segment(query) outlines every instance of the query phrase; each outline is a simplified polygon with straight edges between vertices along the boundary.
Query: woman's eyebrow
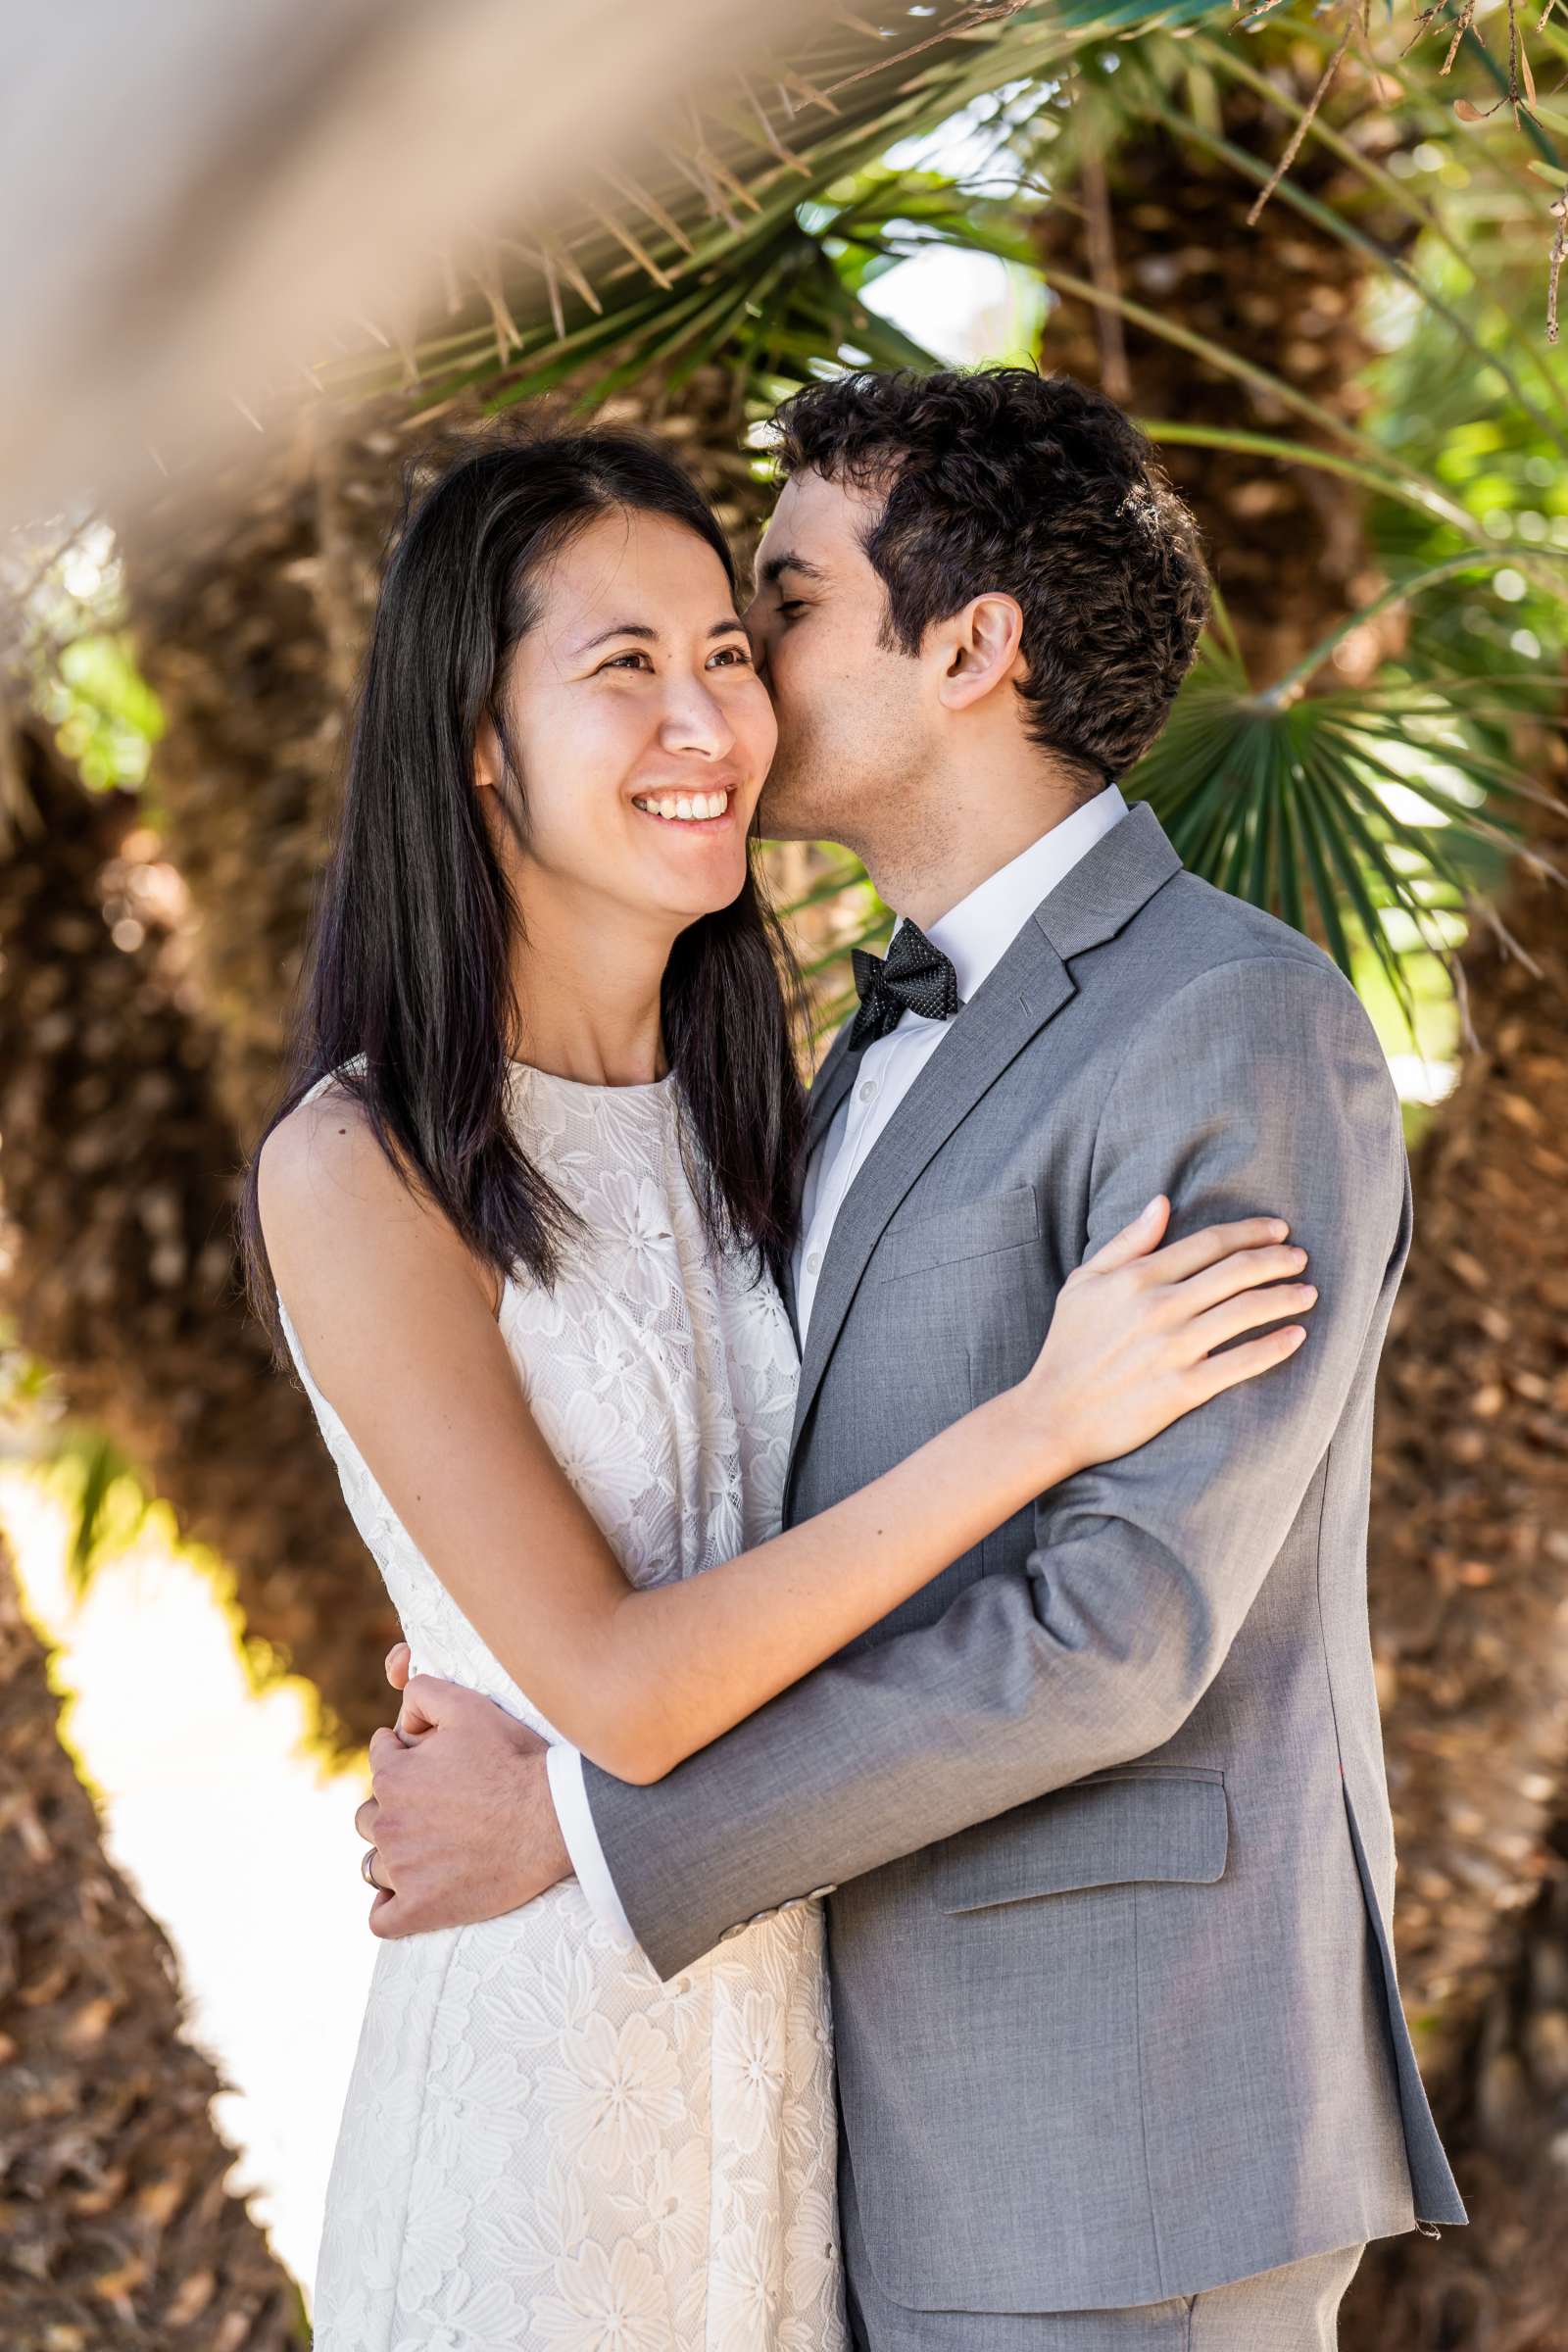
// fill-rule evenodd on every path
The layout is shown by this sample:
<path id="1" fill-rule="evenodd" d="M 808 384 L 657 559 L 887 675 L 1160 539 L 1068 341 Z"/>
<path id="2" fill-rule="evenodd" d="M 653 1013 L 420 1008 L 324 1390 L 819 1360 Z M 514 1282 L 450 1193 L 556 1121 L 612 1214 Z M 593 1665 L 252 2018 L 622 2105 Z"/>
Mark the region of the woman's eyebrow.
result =
<path id="1" fill-rule="evenodd" d="M 582 655 L 614 637 L 631 637 L 650 642 L 657 642 L 660 633 L 651 625 L 625 622 L 616 622 L 584 641 L 575 649 Z"/>
<path id="2" fill-rule="evenodd" d="M 647 624 L 620 622 L 612 625 L 580 644 L 575 650 L 580 657 L 612 638 L 628 637 L 647 642 L 659 642 L 660 631 Z M 743 631 L 744 625 L 738 616 L 732 614 L 712 624 L 708 633 L 710 639 Z"/>

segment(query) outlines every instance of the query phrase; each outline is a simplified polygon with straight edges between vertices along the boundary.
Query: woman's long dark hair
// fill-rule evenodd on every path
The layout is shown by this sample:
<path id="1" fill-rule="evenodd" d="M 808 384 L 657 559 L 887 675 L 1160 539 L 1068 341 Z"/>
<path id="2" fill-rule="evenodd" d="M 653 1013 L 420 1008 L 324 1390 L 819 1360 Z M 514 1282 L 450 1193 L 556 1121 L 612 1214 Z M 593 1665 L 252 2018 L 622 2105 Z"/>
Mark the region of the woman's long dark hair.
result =
<path id="1" fill-rule="evenodd" d="M 393 1167 L 443 1211 L 478 1259 L 505 1279 L 520 1270 L 548 1284 L 573 1214 L 526 1154 L 508 1116 L 510 1062 L 527 1014 L 514 1000 L 509 949 L 520 917 L 481 814 L 472 762 L 480 722 L 490 718 L 519 799 L 504 705 L 513 651 L 538 617 L 540 569 L 573 532 L 608 511 L 651 512 L 684 524 L 713 549 L 734 591 L 734 563 L 718 521 L 694 483 L 659 448 L 623 431 L 590 430 L 468 446 L 416 498 L 411 467 L 403 520 L 384 570 L 351 740 L 340 828 L 318 903 L 282 1091 L 267 1134 L 329 1072 L 356 1098 Z M 680 934 L 662 978 L 662 1040 L 697 1148 L 692 1166 L 709 1230 L 717 1246 L 750 1248 L 777 1277 L 790 1240 L 795 1167 L 804 1132 L 804 1096 L 790 1042 L 797 972 L 751 865 L 740 896 Z M 239 1222 L 247 1292 L 282 1361 L 287 1361 L 259 1214 L 257 1169 L 263 1136 L 246 1169 Z"/>

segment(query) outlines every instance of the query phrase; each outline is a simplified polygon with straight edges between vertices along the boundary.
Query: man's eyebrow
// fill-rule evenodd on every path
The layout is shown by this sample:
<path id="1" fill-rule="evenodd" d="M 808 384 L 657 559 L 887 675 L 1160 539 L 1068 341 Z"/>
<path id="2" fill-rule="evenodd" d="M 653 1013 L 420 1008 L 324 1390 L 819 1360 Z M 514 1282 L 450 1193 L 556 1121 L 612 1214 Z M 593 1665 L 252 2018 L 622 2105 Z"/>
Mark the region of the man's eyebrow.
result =
<path id="1" fill-rule="evenodd" d="M 816 581 L 824 580 L 826 575 L 822 568 L 792 551 L 786 550 L 765 560 L 759 571 L 759 579 L 764 586 L 773 587 L 778 585 L 784 573 L 794 571 L 806 578 Z"/>
<path id="2" fill-rule="evenodd" d="M 661 632 L 647 624 L 620 622 L 612 625 L 582 643 L 576 650 L 579 656 L 615 637 L 629 637 L 646 642 L 657 642 Z M 742 631 L 743 624 L 737 615 L 732 614 L 712 624 L 707 632 L 710 639 Z"/>

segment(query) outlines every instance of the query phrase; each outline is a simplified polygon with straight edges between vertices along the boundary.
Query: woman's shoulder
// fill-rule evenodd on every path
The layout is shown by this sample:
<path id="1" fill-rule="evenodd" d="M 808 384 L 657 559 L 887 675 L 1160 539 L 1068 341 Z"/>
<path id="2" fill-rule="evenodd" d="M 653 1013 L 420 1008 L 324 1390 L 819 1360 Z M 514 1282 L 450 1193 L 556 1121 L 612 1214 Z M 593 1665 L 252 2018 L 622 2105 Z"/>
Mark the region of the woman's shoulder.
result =
<path id="1" fill-rule="evenodd" d="M 345 1239 L 349 1230 L 380 1225 L 385 1217 L 407 1214 L 408 1195 L 382 1150 L 367 1111 L 351 1091 L 332 1079 L 318 1083 L 272 1127 L 262 1145 L 257 1161 L 257 1205 L 268 1250 L 274 1266 L 302 1250 L 311 1255 Z"/>
<path id="2" fill-rule="evenodd" d="M 316 1083 L 268 1134 L 257 1159 L 257 1202 L 268 1253 L 280 1288 L 287 1288 L 290 1273 L 303 1285 L 318 1284 L 328 1273 L 356 1265 L 378 1280 L 435 1270 L 437 1261 L 475 1279 L 471 1255 L 423 1185 L 406 1176 L 388 1153 L 360 1097 L 332 1072 Z M 480 1280 L 487 1296 L 493 1286 L 486 1276 Z"/>
<path id="3" fill-rule="evenodd" d="M 320 1180 L 373 1174 L 372 1161 L 386 1162 L 368 1115 L 357 1095 L 332 1072 L 318 1081 L 269 1131 L 258 1155 L 258 1178 L 261 1194 L 286 1207 L 315 1191 Z"/>

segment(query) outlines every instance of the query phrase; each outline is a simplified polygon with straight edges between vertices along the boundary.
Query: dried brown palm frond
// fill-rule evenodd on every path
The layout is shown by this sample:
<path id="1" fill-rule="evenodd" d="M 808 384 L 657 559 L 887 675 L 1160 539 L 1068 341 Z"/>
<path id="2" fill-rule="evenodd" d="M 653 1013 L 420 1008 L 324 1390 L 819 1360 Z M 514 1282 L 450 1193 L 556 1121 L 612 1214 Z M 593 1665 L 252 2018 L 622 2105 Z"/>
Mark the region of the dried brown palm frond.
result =
<path id="1" fill-rule="evenodd" d="M 832 0 L 800 0 L 787 12 L 736 9 L 725 0 L 667 0 L 659 10 L 603 0 L 566 12 L 538 0 L 457 0 L 437 13 L 354 1 L 325 13 L 301 0 L 263 0 L 237 15 L 163 0 L 156 26 L 92 0 L 39 27 L 14 82 L 6 164 L 22 202 L 0 208 L 0 277 L 7 285 L 8 400 L 0 441 L 0 511 L 15 516 L 86 497 L 123 516 L 156 489 L 155 464 L 177 471 L 219 460 L 243 431 L 292 417 L 314 368 L 337 353 L 412 350 L 447 285 L 481 311 L 484 336 L 504 354 L 530 323 L 625 270 L 656 291 L 698 222 L 725 230 L 802 183 L 802 145 L 898 118 L 928 57 L 984 40 L 1022 0 L 933 0 L 927 14 L 879 0 L 853 11 Z M 117 203 L 94 201 L 79 156 L 115 153 Z M 73 137 L 59 130 L 68 94 Z"/>

